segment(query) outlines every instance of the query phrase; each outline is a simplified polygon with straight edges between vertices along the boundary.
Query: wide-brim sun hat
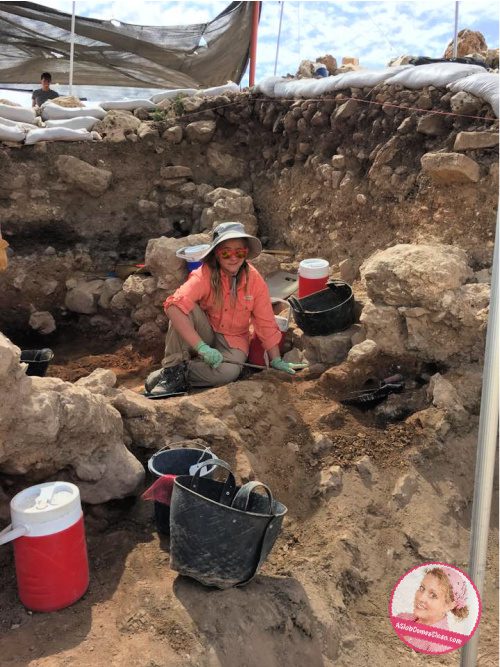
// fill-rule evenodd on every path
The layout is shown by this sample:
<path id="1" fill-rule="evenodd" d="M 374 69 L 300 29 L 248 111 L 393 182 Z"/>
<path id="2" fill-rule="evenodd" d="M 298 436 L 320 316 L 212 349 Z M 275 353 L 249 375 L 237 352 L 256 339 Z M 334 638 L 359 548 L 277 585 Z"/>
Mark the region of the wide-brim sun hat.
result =
<path id="1" fill-rule="evenodd" d="M 207 250 L 198 256 L 198 261 L 205 259 L 217 246 L 226 241 L 233 239 L 243 238 L 247 239 L 248 246 L 249 250 L 247 259 L 255 259 L 262 251 L 262 245 L 260 241 L 257 237 L 251 235 L 246 232 L 243 224 L 238 222 L 224 222 L 215 227 L 212 233 L 212 241 Z"/>

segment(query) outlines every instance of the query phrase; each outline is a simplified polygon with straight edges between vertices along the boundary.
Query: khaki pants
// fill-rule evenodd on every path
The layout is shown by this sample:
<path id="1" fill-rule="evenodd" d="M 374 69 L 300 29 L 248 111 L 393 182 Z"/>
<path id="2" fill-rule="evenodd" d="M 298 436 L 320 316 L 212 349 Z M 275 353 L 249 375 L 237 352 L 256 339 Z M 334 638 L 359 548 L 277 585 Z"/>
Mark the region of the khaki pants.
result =
<path id="1" fill-rule="evenodd" d="M 162 367 L 170 367 L 188 360 L 188 375 L 189 383 L 194 387 L 200 387 L 221 386 L 236 380 L 241 372 L 242 367 L 224 362 L 216 369 L 212 368 L 199 358 L 191 359 L 191 348 L 177 332 L 170 323 L 166 337 L 164 357 L 162 361 Z M 247 356 L 242 350 L 235 348 L 230 348 L 222 334 L 214 332 L 205 313 L 199 306 L 195 305 L 194 309 L 190 312 L 188 316 L 196 331 L 205 343 L 221 352 L 225 360 L 241 363 L 246 362 Z"/>

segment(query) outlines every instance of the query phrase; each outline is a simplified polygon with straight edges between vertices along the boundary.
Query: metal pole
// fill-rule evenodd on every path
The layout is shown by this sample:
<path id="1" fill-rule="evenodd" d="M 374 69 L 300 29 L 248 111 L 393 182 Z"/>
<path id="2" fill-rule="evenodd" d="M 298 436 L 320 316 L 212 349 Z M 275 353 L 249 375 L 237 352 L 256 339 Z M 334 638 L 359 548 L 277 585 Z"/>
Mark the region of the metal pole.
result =
<path id="1" fill-rule="evenodd" d="M 250 49 L 250 59 L 249 82 L 249 86 L 253 86 L 255 82 L 256 61 L 257 49 L 257 39 L 260 9 L 260 0 L 253 3 L 252 26 Z"/>
<path id="2" fill-rule="evenodd" d="M 493 263 L 489 320 L 486 341 L 477 452 L 473 506 L 472 510 L 469 561 L 469 574 L 481 595 L 484 585 L 491 504 L 495 465 L 495 460 L 498 438 L 499 396 L 499 319 L 498 296 L 499 278 L 498 274 L 499 216 L 497 212 L 496 236 Z M 472 667 L 476 666 L 479 635 L 479 628 L 473 637 L 462 650 L 460 667 Z"/>
<path id="3" fill-rule="evenodd" d="M 280 12 L 279 25 L 276 52 L 274 70 L 274 75 L 276 75 L 278 59 L 279 49 L 280 43 L 280 39 L 282 23 L 283 11 L 284 7 L 284 3 L 283 1 L 279 3 L 281 4 Z"/>
<path id="4" fill-rule="evenodd" d="M 459 12 L 459 2 L 460 1 L 456 0 L 455 5 L 455 20 L 454 27 L 453 50 L 453 58 L 457 57 L 458 44 L 457 43 L 458 26 Z"/>
<path id="5" fill-rule="evenodd" d="M 75 0 L 73 0 L 72 5 L 71 29 L 70 44 L 70 54 L 69 77 L 69 95 L 72 95 L 73 74 L 74 60 L 74 50 L 75 28 Z"/>

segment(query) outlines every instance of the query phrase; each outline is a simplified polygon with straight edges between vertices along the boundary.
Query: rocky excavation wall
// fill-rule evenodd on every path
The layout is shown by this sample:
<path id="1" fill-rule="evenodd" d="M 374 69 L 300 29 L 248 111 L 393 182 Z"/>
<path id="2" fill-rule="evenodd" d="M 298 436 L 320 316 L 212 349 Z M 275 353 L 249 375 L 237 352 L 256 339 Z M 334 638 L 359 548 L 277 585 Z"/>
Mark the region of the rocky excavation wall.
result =
<path id="1" fill-rule="evenodd" d="M 295 258 L 283 264 L 275 256 L 263 254 L 255 263 L 265 276 L 280 267 L 293 269 L 304 256 L 321 256 L 330 260 L 335 274 L 354 284 L 361 322 L 339 335 L 310 338 L 292 326 L 293 355 L 306 356 L 316 373 L 344 361 L 353 345 L 367 344 L 377 351 L 450 367 L 481 362 L 487 313 L 498 177 L 498 124 L 488 106 L 467 93 L 452 94 L 430 87 L 418 92 L 384 86 L 343 91 L 331 99 L 279 102 L 248 94 L 168 102 L 154 121 L 125 112 L 109 112 L 98 128 L 105 141 L 95 144 L 48 143 L 1 150 L 0 224 L 14 251 L 8 271 L 0 276 L 0 330 L 13 339 L 29 326 L 43 335 L 79 329 L 96 336 L 137 337 L 160 348 L 167 323 L 161 303 L 186 277 L 184 264 L 174 254 L 182 245 L 205 242 L 214 223 L 238 219 L 269 246 L 288 247 Z M 9 474 L 43 478 L 62 471 L 82 484 L 85 499 L 95 503 L 134 492 L 142 480 L 142 468 L 126 447 L 156 446 L 179 436 L 194 437 L 184 421 L 166 423 L 165 411 L 114 387 L 115 379 L 104 372 L 73 385 L 54 379 L 41 380 L 24 377 L 17 348 L 2 337 L 2 411 L 0 469 Z M 195 409 L 196 437 L 221 438 L 228 434 L 224 420 Z M 123 279 L 111 273 L 118 262 L 144 262 L 146 272 Z M 421 421 L 446 432 L 446 419 L 430 411 Z M 445 402 L 462 405 L 450 389 Z"/>

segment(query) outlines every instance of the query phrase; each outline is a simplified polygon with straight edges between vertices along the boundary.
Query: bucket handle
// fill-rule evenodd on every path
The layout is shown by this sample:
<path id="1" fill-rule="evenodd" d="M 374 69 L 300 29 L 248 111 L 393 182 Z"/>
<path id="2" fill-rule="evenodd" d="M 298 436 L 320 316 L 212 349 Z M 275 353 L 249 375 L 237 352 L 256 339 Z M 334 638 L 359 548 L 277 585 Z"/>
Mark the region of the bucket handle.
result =
<path id="1" fill-rule="evenodd" d="M 214 458 L 203 461 L 203 466 L 197 469 L 191 480 L 191 490 L 197 492 L 199 484 L 201 469 L 206 466 L 207 467 L 213 466 L 223 468 L 229 473 L 223 487 L 219 501 L 220 504 L 230 506 L 233 498 L 236 487 L 236 483 L 235 478 L 230 468 L 229 464 L 222 460 L 217 458 Z"/>
<path id="2" fill-rule="evenodd" d="M 238 491 L 234 497 L 231 507 L 242 511 L 247 511 L 251 493 L 258 487 L 262 487 L 266 492 L 269 502 L 269 510 L 268 514 L 272 515 L 273 503 L 273 497 L 270 488 L 265 484 L 258 481 L 252 481 L 243 485 Z"/>
<path id="3" fill-rule="evenodd" d="M 0 545 L 5 544 L 27 534 L 29 530 L 27 526 L 23 525 L 13 529 L 11 524 L 4 529 L 0 533 Z"/>
<path id="4" fill-rule="evenodd" d="M 289 297 L 288 301 L 293 309 L 301 313 L 304 313 L 304 309 L 301 304 L 299 299 L 293 296 Z"/>
<path id="5" fill-rule="evenodd" d="M 273 297 L 272 296 L 271 301 L 273 305 L 277 303 L 281 303 L 288 307 L 287 319 L 287 330 L 289 327 L 291 318 L 292 308 L 290 302 L 286 300 Z"/>

